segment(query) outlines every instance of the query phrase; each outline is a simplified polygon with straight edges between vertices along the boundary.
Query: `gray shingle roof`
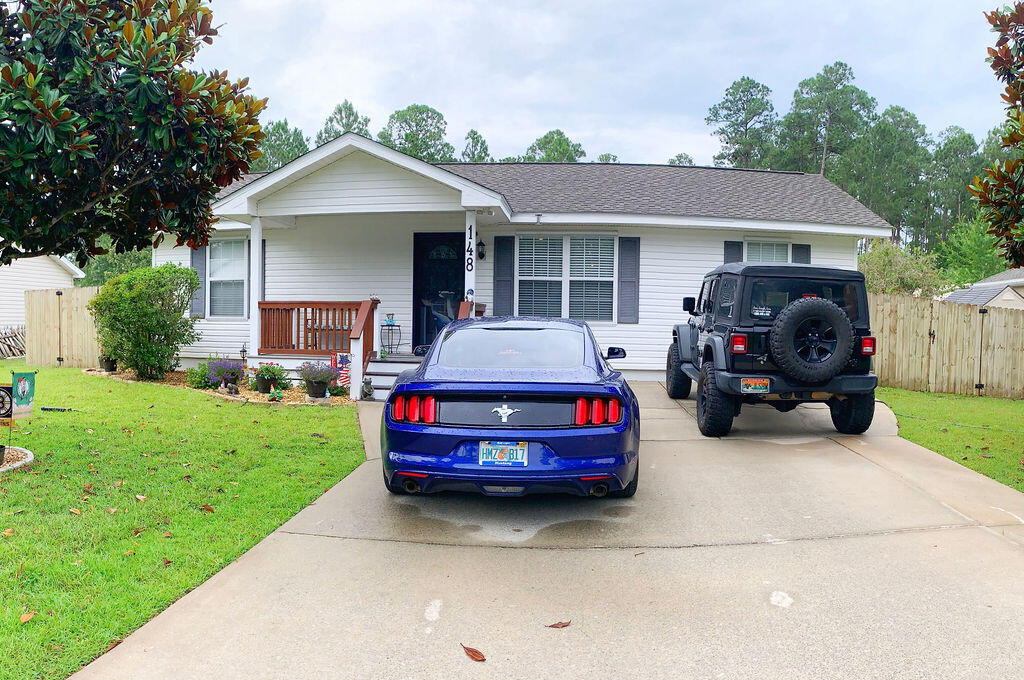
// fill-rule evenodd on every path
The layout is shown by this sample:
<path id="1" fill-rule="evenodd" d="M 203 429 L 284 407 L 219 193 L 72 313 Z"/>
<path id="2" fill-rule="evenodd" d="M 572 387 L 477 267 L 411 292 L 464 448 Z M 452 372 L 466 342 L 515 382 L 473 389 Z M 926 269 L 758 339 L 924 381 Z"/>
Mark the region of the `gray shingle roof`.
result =
<path id="1" fill-rule="evenodd" d="M 1004 271 L 976 282 L 974 285 L 981 285 L 997 283 L 1008 283 L 1012 281 L 1024 281 L 1024 268 L 1019 267 Z"/>
<path id="2" fill-rule="evenodd" d="M 1006 288 L 1004 286 L 974 286 L 956 290 L 948 294 L 944 299 L 947 301 L 973 305 L 986 305 Z"/>
<path id="3" fill-rule="evenodd" d="M 266 172 L 255 172 L 244 174 L 240 178 L 229 185 L 220 189 L 215 200 L 220 200 L 240 189 L 268 173 Z"/>
<path id="4" fill-rule="evenodd" d="M 852 197 L 820 175 L 788 172 L 681 166 L 585 163 L 444 163 L 437 166 L 504 195 L 514 212 L 591 213 L 615 213 L 787 221 L 863 226 L 887 228 L 891 226 Z"/>

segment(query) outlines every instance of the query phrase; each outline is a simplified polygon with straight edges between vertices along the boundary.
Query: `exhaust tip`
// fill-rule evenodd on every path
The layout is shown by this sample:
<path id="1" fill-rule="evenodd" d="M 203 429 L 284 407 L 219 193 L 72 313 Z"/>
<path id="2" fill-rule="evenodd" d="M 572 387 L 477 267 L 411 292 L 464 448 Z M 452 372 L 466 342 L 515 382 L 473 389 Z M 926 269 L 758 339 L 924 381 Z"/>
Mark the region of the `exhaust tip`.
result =
<path id="1" fill-rule="evenodd" d="M 597 483 L 592 486 L 590 490 L 590 494 L 595 497 L 599 498 L 603 497 L 607 495 L 609 491 L 609 486 L 605 483 Z"/>
<path id="2" fill-rule="evenodd" d="M 419 484 L 415 481 L 407 478 L 402 483 L 402 487 L 405 492 L 410 494 L 414 494 L 419 492 L 420 488 Z"/>

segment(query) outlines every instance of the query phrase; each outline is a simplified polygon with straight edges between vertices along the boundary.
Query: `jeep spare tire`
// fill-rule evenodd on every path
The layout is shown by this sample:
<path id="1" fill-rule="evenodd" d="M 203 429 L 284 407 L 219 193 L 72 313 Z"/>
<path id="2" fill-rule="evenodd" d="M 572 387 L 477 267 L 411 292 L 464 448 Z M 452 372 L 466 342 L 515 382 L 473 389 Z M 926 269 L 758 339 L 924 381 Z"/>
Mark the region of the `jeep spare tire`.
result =
<path id="1" fill-rule="evenodd" d="M 771 329 L 769 343 L 773 359 L 780 370 L 798 381 L 810 383 L 823 383 L 838 374 L 849 361 L 854 345 L 854 332 L 850 320 L 843 310 L 831 301 L 815 297 L 797 299 L 780 312 Z"/>

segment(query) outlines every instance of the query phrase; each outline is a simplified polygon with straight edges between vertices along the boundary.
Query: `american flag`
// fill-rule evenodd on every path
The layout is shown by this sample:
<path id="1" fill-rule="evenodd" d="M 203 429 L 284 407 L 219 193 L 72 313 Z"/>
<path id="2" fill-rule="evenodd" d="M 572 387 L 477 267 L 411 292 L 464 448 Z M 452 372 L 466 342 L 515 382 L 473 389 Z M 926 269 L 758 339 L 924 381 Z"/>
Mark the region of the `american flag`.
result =
<path id="1" fill-rule="evenodd" d="M 335 354 L 335 361 L 336 367 L 340 369 L 339 377 L 337 381 L 337 385 L 346 387 L 350 386 L 350 370 L 351 360 L 350 355 L 342 353 Z"/>

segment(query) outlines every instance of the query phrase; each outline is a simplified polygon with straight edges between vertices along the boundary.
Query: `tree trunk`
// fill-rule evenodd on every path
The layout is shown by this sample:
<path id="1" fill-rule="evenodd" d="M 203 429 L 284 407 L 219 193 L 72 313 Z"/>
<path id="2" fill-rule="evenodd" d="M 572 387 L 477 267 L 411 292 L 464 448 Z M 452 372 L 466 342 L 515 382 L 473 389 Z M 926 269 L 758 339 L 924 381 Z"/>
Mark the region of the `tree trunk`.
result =
<path id="1" fill-rule="evenodd" d="M 828 136 L 830 124 L 830 115 L 827 115 L 825 123 L 823 141 L 823 146 L 820 169 L 820 173 L 824 176 L 825 162 L 827 156 L 828 142 Z"/>

